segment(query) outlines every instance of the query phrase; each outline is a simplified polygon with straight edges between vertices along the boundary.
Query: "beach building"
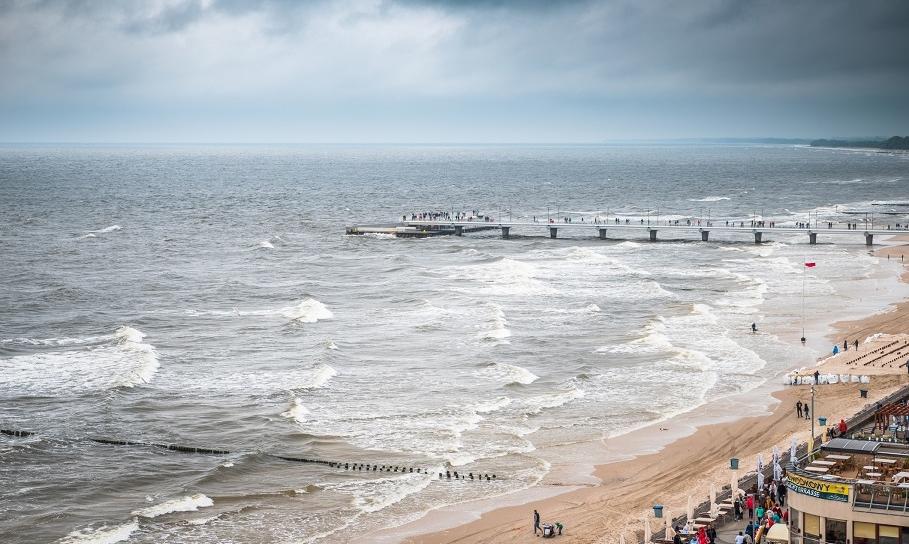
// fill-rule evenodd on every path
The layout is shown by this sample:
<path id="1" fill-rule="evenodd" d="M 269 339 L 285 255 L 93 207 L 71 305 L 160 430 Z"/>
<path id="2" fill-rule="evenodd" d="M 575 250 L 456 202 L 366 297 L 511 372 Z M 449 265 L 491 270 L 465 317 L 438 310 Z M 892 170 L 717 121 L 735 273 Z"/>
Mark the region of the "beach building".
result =
<path id="1" fill-rule="evenodd" d="M 856 439 L 850 438 L 835 438 L 789 467 L 786 477 L 790 524 L 790 539 L 793 544 L 909 544 L 909 445 L 884 438 L 868 439 Z M 905 424 L 893 423 L 892 433 L 905 435 Z"/>

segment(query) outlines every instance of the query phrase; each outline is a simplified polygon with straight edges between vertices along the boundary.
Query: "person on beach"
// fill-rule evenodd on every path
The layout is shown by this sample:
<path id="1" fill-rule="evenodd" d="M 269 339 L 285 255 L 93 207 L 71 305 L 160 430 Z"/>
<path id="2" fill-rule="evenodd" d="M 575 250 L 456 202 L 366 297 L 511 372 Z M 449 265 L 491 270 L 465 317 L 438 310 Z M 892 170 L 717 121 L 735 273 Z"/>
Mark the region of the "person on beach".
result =
<path id="1" fill-rule="evenodd" d="M 796 406 L 797 414 L 798 418 L 802 418 L 803 414 L 802 405 L 802 403 L 799 399 L 796 404 Z"/>
<path id="2" fill-rule="evenodd" d="M 844 340 L 843 350 L 846 351 L 848 351 L 848 340 Z"/>
<path id="3" fill-rule="evenodd" d="M 744 544 L 745 539 L 742 531 L 739 531 L 738 534 L 735 539 L 735 544 Z"/>
<path id="4" fill-rule="evenodd" d="M 810 412 L 809 408 L 807 404 L 806 403 L 803 407 L 805 418 L 806 420 L 810 420 Z"/>
<path id="5" fill-rule="evenodd" d="M 754 519 L 754 495 L 748 495 L 746 499 L 745 505 L 748 511 L 749 519 Z"/>
<path id="6" fill-rule="evenodd" d="M 533 521 L 534 533 L 536 536 L 538 529 L 542 534 L 542 529 L 540 525 L 540 515 L 536 509 L 535 508 L 533 515 Z"/>
<path id="7" fill-rule="evenodd" d="M 857 350 L 858 348 L 859 341 L 857 340 L 858 339 L 854 340 L 854 349 Z"/>

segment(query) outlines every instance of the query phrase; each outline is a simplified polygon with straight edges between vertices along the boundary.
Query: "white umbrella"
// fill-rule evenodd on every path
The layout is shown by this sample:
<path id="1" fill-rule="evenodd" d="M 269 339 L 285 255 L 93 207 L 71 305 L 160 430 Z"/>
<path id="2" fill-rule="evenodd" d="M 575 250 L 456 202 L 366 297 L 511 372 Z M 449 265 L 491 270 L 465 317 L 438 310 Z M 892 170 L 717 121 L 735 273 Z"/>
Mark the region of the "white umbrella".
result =
<path id="1" fill-rule="evenodd" d="M 644 541 L 643 539 L 644 544 L 648 544 L 652 541 L 651 532 L 651 527 L 647 516 L 645 514 L 642 518 L 644 525 Z"/>
<path id="2" fill-rule="evenodd" d="M 791 440 L 790 449 L 790 463 L 794 464 L 797 459 L 797 440 L 794 435 Z"/>
<path id="3" fill-rule="evenodd" d="M 675 535 L 672 526 L 672 517 L 668 509 L 664 509 L 663 514 L 665 518 L 665 532 L 664 539 L 667 540 L 671 539 Z"/>
<path id="4" fill-rule="evenodd" d="M 710 499 L 710 512 L 712 517 L 716 517 L 716 512 L 717 514 L 718 508 L 716 502 L 716 487 L 712 482 L 710 485 L 709 497 Z"/>
<path id="5" fill-rule="evenodd" d="M 686 513 L 688 522 L 693 522 L 694 518 L 694 507 L 691 495 L 688 495 L 687 505 L 687 509 Z"/>

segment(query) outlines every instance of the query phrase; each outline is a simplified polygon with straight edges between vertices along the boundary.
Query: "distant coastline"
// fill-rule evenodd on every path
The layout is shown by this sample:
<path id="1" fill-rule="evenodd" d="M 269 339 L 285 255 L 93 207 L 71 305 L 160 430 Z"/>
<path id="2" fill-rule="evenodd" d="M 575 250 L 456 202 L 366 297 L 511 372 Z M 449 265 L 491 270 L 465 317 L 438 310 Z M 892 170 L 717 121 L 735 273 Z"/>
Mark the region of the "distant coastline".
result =
<path id="1" fill-rule="evenodd" d="M 841 148 L 865 148 L 887 150 L 909 150 L 909 136 L 905 137 L 895 136 L 887 139 L 875 140 L 832 140 L 824 139 L 814 140 L 810 142 L 810 146 L 814 147 Z"/>

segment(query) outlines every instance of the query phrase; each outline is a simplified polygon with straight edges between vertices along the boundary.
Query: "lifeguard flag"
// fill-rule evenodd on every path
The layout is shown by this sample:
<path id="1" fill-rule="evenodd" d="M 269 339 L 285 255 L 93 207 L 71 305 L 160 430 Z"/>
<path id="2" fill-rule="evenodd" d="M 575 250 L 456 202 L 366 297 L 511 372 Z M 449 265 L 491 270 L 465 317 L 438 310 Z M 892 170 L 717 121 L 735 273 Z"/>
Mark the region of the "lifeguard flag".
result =
<path id="1" fill-rule="evenodd" d="M 814 262 L 806 262 L 804 263 L 807 268 L 812 268 L 816 266 L 816 263 Z"/>

